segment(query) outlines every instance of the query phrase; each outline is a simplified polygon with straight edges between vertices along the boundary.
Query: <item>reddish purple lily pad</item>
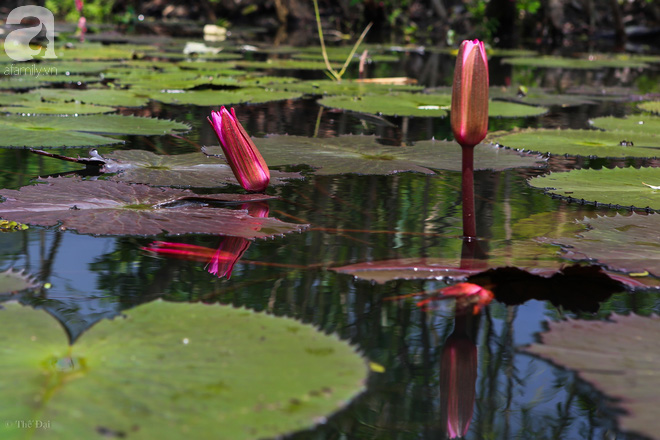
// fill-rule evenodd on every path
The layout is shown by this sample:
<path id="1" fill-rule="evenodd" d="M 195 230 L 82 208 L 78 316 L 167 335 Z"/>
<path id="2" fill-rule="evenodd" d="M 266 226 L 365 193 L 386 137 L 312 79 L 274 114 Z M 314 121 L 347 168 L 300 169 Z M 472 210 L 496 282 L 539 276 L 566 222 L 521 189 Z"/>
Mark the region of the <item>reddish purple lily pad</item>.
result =
<path id="1" fill-rule="evenodd" d="M 591 219 L 585 218 L 582 223 L 589 226 L 589 230 L 581 233 L 577 238 L 560 238 L 556 239 L 542 238 L 538 241 L 560 245 L 565 250 L 564 257 L 573 260 L 595 260 L 613 270 L 644 275 L 652 274 L 660 278 L 660 214 L 633 214 L 625 216 L 618 214 L 612 217 L 603 216 Z"/>
<path id="2" fill-rule="evenodd" d="M 413 146 L 387 146 L 378 143 L 375 136 L 353 135 L 344 135 L 332 138 L 313 138 L 284 135 L 270 135 L 265 138 L 252 138 L 267 163 L 271 166 L 296 165 L 305 164 L 315 168 L 314 173 L 318 175 L 331 175 L 351 173 L 367 175 L 387 175 L 402 172 L 418 172 L 426 174 L 435 174 L 433 169 L 461 171 L 461 147 L 455 142 L 435 140 L 420 141 Z M 475 149 L 474 170 L 501 170 L 521 167 L 538 168 L 546 165 L 545 160 L 537 155 L 528 155 L 500 148 L 490 144 L 479 144 Z M 207 147 L 202 151 L 212 155 L 222 155 L 221 147 Z"/>
<path id="3" fill-rule="evenodd" d="M 658 409 L 660 390 L 660 375 L 657 370 L 660 363 L 660 316 L 642 317 L 635 315 L 624 316 L 615 314 L 610 317 L 611 322 L 570 320 L 549 323 L 549 330 L 540 336 L 541 343 L 531 345 L 522 350 L 551 361 L 557 365 L 575 370 L 579 376 L 617 403 L 611 402 L 612 406 L 624 412 L 618 419 L 620 428 L 626 431 L 633 431 L 649 438 L 657 438 L 660 431 L 660 418 L 658 418 Z"/>
<path id="4" fill-rule="evenodd" d="M 145 150 L 118 150 L 101 157 L 97 152 L 87 158 L 75 158 L 39 150 L 32 150 L 34 153 L 62 160 L 78 163 L 88 168 L 93 167 L 101 173 L 117 173 L 111 180 L 133 183 L 141 183 L 153 186 L 166 186 L 192 188 L 215 188 L 238 183 L 230 167 L 224 159 L 199 153 L 191 153 L 176 155 L 159 155 Z M 288 179 L 303 179 L 300 173 L 271 170 L 270 185 L 284 185 Z"/>
<path id="5" fill-rule="evenodd" d="M 72 229 L 82 233 L 98 235 L 143 235 L 201 233 L 250 238 L 264 238 L 302 230 L 306 225 L 286 223 L 273 218 L 251 217 L 246 210 L 210 206 L 213 202 L 245 203 L 273 198 L 265 195 L 224 194 L 200 196 L 188 190 L 168 188 L 156 188 L 145 185 L 134 185 L 118 182 L 96 180 L 91 181 L 74 178 L 48 178 L 45 183 L 24 187 L 18 190 L 0 190 L 0 195 L 6 199 L 0 206 L 0 217 L 33 225 L 52 226 L 59 224 L 62 229 Z"/>

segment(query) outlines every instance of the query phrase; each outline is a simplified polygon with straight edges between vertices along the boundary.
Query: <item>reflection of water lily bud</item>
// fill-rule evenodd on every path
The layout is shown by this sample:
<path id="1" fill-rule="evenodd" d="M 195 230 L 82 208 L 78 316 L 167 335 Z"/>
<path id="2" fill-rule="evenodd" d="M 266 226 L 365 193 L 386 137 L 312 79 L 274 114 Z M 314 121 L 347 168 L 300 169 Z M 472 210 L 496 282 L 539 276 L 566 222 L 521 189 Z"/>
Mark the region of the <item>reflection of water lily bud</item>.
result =
<path id="1" fill-rule="evenodd" d="M 84 41 L 86 32 L 87 31 L 86 24 L 86 18 L 83 16 L 81 16 L 78 21 L 77 27 L 79 32 L 79 37 L 80 41 Z"/>
<path id="2" fill-rule="evenodd" d="M 225 277 L 230 280 L 231 273 L 235 264 L 249 247 L 251 242 L 247 239 L 240 237 L 223 237 L 221 242 L 216 252 L 207 265 L 207 271 L 219 277 Z"/>
<path id="3" fill-rule="evenodd" d="M 473 147 L 485 138 L 488 128 L 488 113 L 489 79 L 487 58 L 483 42 L 476 40 L 464 40 L 461 45 L 457 57 L 452 90 L 451 115 L 451 126 L 456 141 L 463 147 Z"/>
<path id="4" fill-rule="evenodd" d="M 475 399 L 475 387 L 477 376 L 477 347 L 464 332 L 455 331 L 446 341 L 442 353 L 440 371 L 441 408 L 442 422 L 446 420 L 448 437 L 452 438 L 463 437 L 467 433 L 472 418 Z"/>
<path id="5" fill-rule="evenodd" d="M 264 191 L 268 186 L 270 178 L 269 170 L 264 160 L 251 139 L 238 120 L 233 109 L 229 113 L 223 105 L 220 111 L 213 111 L 211 117 L 208 119 L 215 131 L 221 144 L 225 157 L 239 183 L 246 191 L 259 192 Z"/>

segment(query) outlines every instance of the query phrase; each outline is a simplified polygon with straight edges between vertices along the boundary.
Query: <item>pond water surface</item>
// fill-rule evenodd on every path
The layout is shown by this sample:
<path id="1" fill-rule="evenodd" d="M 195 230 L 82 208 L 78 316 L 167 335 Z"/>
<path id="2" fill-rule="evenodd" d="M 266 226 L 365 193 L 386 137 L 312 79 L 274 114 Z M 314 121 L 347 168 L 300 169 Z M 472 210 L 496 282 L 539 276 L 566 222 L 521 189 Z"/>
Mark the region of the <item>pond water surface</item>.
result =
<path id="1" fill-rule="evenodd" d="M 22 294 L 20 302 L 49 310 L 75 338 L 100 319 L 111 317 L 126 309 L 151 300 L 221 302 L 300 319 L 350 340 L 371 360 L 383 366 L 384 372 L 371 374 L 366 392 L 320 427 L 291 436 L 296 439 L 435 439 L 447 436 L 447 423 L 443 400 L 448 396 L 441 388 L 442 350 L 455 325 L 452 301 L 441 302 L 427 310 L 417 307 L 416 298 L 385 300 L 395 296 L 438 289 L 447 285 L 442 281 L 401 280 L 377 284 L 333 271 L 329 268 L 362 262 L 404 258 L 460 258 L 462 246 L 460 172 L 440 171 L 434 176 L 406 172 L 389 176 L 310 176 L 269 190 L 280 198 L 268 202 L 270 216 L 296 223 L 310 223 L 309 231 L 251 243 L 227 280 L 208 273 L 204 263 L 158 257 L 141 249 L 154 240 L 140 237 L 94 237 L 53 229 L 30 228 L 26 231 L 0 235 L 0 268 L 22 268 L 53 286 L 39 294 Z M 533 342 L 546 321 L 574 315 L 586 319 L 604 318 L 610 312 L 649 314 L 660 310 L 658 296 L 653 290 L 615 293 L 596 314 L 567 312 L 547 302 L 532 300 L 513 306 L 494 301 L 477 316 L 469 318 L 467 334 L 477 347 L 478 362 L 473 415 L 466 439 L 570 439 L 635 438 L 616 431 L 615 421 L 603 398 L 569 372 L 516 350 Z M 478 241 L 485 252 L 516 253 L 516 241 L 533 238 L 519 227 L 545 213 L 560 213 L 538 224 L 539 236 L 551 225 L 611 211 L 556 200 L 527 185 L 526 179 L 547 170 L 514 169 L 500 172 L 478 171 L 475 175 Z M 314 98 L 234 107 L 247 131 L 258 138 L 270 133 L 325 137 L 347 134 L 371 134 L 390 145 L 450 136 L 448 118 L 384 118 L 384 122 L 318 106 Z M 217 139 L 205 120 L 211 108 L 152 104 L 144 110 L 126 110 L 122 113 L 171 118 L 194 126 L 182 140 L 174 137 L 126 137 L 124 148 L 174 154 L 198 151 L 198 145 L 217 145 Z M 533 84 L 554 87 L 561 83 L 636 86 L 648 76 L 657 80 L 658 72 L 607 70 L 594 72 L 516 71 L 495 61 L 490 64 L 494 86 L 528 77 Z M 491 130 L 519 127 L 588 128 L 588 118 L 604 115 L 622 116 L 636 111 L 632 104 L 602 104 L 552 108 L 548 114 L 536 118 L 491 120 Z M 80 168 L 18 150 L 0 150 L 0 185 L 15 190 L 35 177 Z M 429 57 L 402 56 L 402 62 L 390 67 L 388 74 L 422 75 Z M 216 248 L 222 239 L 216 236 L 193 235 L 157 238 Z M 420 78 L 429 85 L 446 85 L 451 77 L 452 57 L 442 57 L 436 78 Z M 552 159 L 549 167 L 608 166 L 607 160 Z M 66 150 L 67 156 L 86 155 L 86 150 Z M 309 171 L 303 166 L 286 169 Z M 102 154 L 115 148 L 99 148 Z"/>

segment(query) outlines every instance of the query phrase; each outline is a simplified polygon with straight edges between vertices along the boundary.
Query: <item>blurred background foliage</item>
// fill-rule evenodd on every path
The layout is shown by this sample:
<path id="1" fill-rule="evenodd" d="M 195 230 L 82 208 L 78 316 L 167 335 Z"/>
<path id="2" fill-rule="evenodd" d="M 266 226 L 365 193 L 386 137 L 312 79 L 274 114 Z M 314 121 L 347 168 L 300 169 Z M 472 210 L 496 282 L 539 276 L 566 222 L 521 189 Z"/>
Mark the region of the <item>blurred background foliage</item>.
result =
<path id="1" fill-rule="evenodd" d="M 370 21 L 374 24 L 368 38 L 369 42 L 430 44 L 451 46 L 464 38 L 480 38 L 497 47 L 536 46 L 540 48 L 580 46 L 598 41 L 608 43 L 615 49 L 623 49 L 625 43 L 660 46 L 660 2 L 653 0 L 338 0 L 320 0 L 321 17 L 329 40 L 342 41 L 355 38 Z M 216 24 L 227 28 L 249 26 L 295 37 L 287 44 L 294 44 L 298 41 L 309 43 L 314 20 L 312 0 L 86 0 L 83 12 L 89 22 L 127 26 L 138 33 L 173 33 L 182 34 L 180 29 L 152 25 L 164 21 L 194 22 L 198 24 Z M 0 18 L 17 6 L 34 3 L 48 8 L 55 13 L 58 19 L 75 22 L 79 16 L 73 0 L 6 0 L 0 7 Z M 298 33 L 305 34 L 296 39 Z"/>

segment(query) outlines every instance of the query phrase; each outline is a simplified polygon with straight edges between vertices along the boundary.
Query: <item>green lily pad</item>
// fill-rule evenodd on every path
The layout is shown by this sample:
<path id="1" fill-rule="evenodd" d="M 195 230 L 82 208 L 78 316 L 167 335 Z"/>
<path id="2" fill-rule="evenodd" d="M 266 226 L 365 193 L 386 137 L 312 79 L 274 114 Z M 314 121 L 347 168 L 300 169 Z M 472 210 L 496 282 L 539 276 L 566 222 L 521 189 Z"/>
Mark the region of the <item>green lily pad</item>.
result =
<path id="1" fill-rule="evenodd" d="M 264 238 L 299 231 L 306 226 L 282 222 L 276 219 L 251 217 L 246 210 L 212 207 L 207 204 L 217 202 L 244 203 L 272 198 L 261 195 L 224 194 L 200 196 L 188 190 L 168 188 L 156 188 L 145 185 L 130 185 L 123 182 L 82 180 L 74 178 L 48 178 L 47 183 L 23 187 L 18 190 L 0 190 L 0 196 L 7 198 L 0 206 L 0 217 L 24 223 L 43 226 L 59 225 L 64 229 L 72 229 L 82 233 L 98 235 L 156 235 L 166 232 L 170 234 L 199 233 L 226 235 L 247 238 Z"/>
<path id="2" fill-rule="evenodd" d="M 55 53 L 58 59 L 67 60 L 125 60 L 143 56 L 146 52 L 154 50 L 153 46 L 146 45 L 124 44 L 104 44 L 88 42 L 81 43 L 79 42 L 71 46 L 55 46 Z"/>
<path id="3" fill-rule="evenodd" d="M 36 289 L 42 285 L 31 276 L 23 272 L 9 269 L 0 273 L 0 295 L 10 294 L 29 289 Z"/>
<path id="4" fill-rule="evenodd" d="M 632 57 L 628 55 L 614 55 L 592 54 L 587 57 L 581 58 L 566 58 L 553 56 L 506 58 L 502 60 L 502 63 L 517 66 L 551 68 L 574 69 L 590 69 L 613 68 L 644 68 L 648 67 L 646 60 L 636 57 Z"/>
<path id="5" fill-rule="evenodd" d="M 14 94 L 12 93 L 0 93 L 0 112 L 5 113 L 15 113 L 27 115 L 79 115 L 116 112 L 116 109 L 112 107 L 91 105 L 79 102 L 64 102 L 64 99 L 59 99 L 60 102 L 47 102 L 55 100 L 44 98 L 42 101 L 41 92 L 48 97 L 50 92 L 55 92 L 51 95 L 58 95 L 62 97 L 69 95 L 75 95 L 76 91 L 60 89 L 40 89 L 35 93 Z"/>
<path id="6" fill-rule="evenodd" d="M 148 98 L 144 97 L 140 97 L 128 90 L 112 89 L 93 89 L 81 90 L 59 89 L 36 89 L 26 95 L 33 95 L 40 99 L 47 101 L 65 102 L 76 101 L 86 104 L 92 104 L 101 106 L 122 107 L 140 107 L 147 104 Z"/>
<path id="7" fill-rule="evenodd" d="M 325 80 L 311 80 L 292 83 L 268 85 L 275 90 L 293 91 L 311 95 L 348 95 L 352 98 L 368 94 L 387 94 L 391 92 L 399 91 L 400 92 L 422 90 L 423 86 L 413 85 L 394 85 L 370 83 L 348 80 L 337 81 Z"/>
<path id="8" fill-rule="evenodd" d="M 179 133 L 191 129 L 188 125 L 173 121 L 151 118 L 115 115 L 107 115 L 101 116 L 93 115 L 74 117 L 39 116 L 30 117 L 10 116 L 0 117 L 0 147 L 24 148 L 58 147 L 71 147 L 94 146 L 120 143 L 120 140 L 92 133 L 120 135 L 157 135 Z"/>
<path id="9" fill-rule="evenodd" d="M 651 158 L 660 156 L 660 136 L 656 136 L 626 132 L 605 132 L 594 130 L 563 130 L 541 129 L 531 129 L 492 138 L 491 141 L 496 141 L 499 145 L 515 149 L 557 155 L 611 157 L 617 158 L 630 157 L 647 157 Z"/>
<path id="10" fill-rule="evenodd" d="M 117 168 L 119 172 L 112 180 L 134 183 L 143 183 L 155 186 L 190 187 L 195 188 L 209 187 L 215 188 L 231 184 L 239 185 L 231 169 L 224 159 L 205 155 L 201 153 L 192 153 L 169 156 L 159 155 L 143 150 L 117 150 L 103 157 L 109 161 L 104 167 L 107 172 L 114 172 L 113 169 Z M 269 185 L 284 185 L 288 179 L 301 179 L 302 175 L 298 173 L 283 172 L 270 170 L 271 179 Z"/>
<path id="11" fill-rule="evenodd" d="M 646 111 L 658 114 L 659 112 L 660 114 L 660 101 L 646 101 L 648 102 L 643 102 L 638 104 L 638 107 L 643 110 Z"/>
<path id="12" fill-rule="evenodd" d="M 155 301 L 124 312 L 124 317 L 100 321 L 70 347 L 66 333 L 47 312 L 9 303 L 1 310 L 0 387 L 11 405 L 3 405 L 0 410 L 2 438 L 22 439 L 106 439 L 110 437 L 148 439 L 214 438 L 249 439 L 275 437 L 311 426 L 342 407 L 363 389 L 367 373 L 366 363 L 350 345 L 298 321 L 226 306 Z M 27 429 L 19 424 L 24 421 L 40 421 L 48 424 L 46 429 Z"/>
<path id="13" fill-rule="evenodd" d="M 90 61 L 86 60 L 84 61 L 44 61 L 38 64 L 38 68 L 42 69 L 51 70 L 56 73 L 50 73 L 50 75 L 56 74 L 59 75 L 82 74 L 97 74 L 105 71 L 117 63 L 102 61 Z"/>
<path id="14" fill-rule="evenodd" d="M 106 76 L 110 78 L 114 78 L 116 83 L 121 85 L 128 86 L 133 90 L 138 90 L 144 93 L 151 91 L 172 90 L 180 90 L 187 89 L 202 85 L 209 85 L 213 77 L 203 76 L 199 72 L 176 70 L 162 72 L 148 69 L 135 69 L 117 68 L 108 72 Z"/>
<path id="15" fill-rule="evenodd" d="M 657 366 L 660 362 L 660 316 L 641 317 L 636 315 L 623 316 L 615 314 L 609 317 L 609 322 L 572 320 L 548 323 L 549 330 L 541 335 L 539 343 L 523 348 L 527 352 L 548 360 L 560 366 L 576 371 L 579 377 L 591 384 L 599 391 L 605 394 L 609 405 L 619 410 L 618 423 L 623 430 L 636 432 L 650 438 L 656 438 L 660 428 L 660 420 L 657 415 L 658 395 L 660 388 L 660 377 L 657 373 Z"/>
<path id="16" fill-rule="evenodd" d="M 660 168 L 649 167 L 637 169 L 633 167 L 624 168 L 602 169 L 584 169 L 565 172 L 558 172 L 533 178 L 528 181 L 531 186 L 544 189 L 548 193 L 565 198 L 618 208 L 627 207 L 642 209 L 660 210 Z M 656 190 L 646 185 L 658 186 Z"/>
<path id="17" fill-rule="evenodd" d="M 626 118 L 606 117 L 595 118 L 591 122 L 595 127 L 611 131 L 628 131 L 637 134 L 641 134 L 656 135 L 660 133 L 660 116 L 638 115 L 634 115 Z"/>
<path id="18" fill-rule="evenodd" d="M 291 54 L 291 58 L 298 60 L 325 62 L 319 46 L 317 53 L 295 53 Z M 399 61 L 399 55 L 387 54 L 378 53 L 374 54 L 368 53 L 368 60 L 375 62 L 395 62 Z M 350 48 L 340 53 L 328 53 L 329 61 L 343 65 L 350 53 Z M 358 63 L 363 50 L 357 50 L 353 56 L 352 61 Z"/>
<path id="19" fill-rule="evenodd" d="M 395 116 L 440 117 L 446 116 L 451 104 L 451 96 L 446 94 L 396 93 L 384 95 L 346 96 L 332 96 L 321 99 L 318 103 L 327 107 L 338 108 L 356 112 Z M 537 116 L 547 112 L 546 108 L 499 101 L 489 101 L 489 117 L 522 117 Z"/>
<path id="20" fill-rule="evenodd" d="M 385 175 L 409 171 L 434 174 L 431 169 L 461 170 L 461 148 L 456 142 L 430 140 L 419 142 L 414 146 L 387 146 L 377 143 L 374 136 L 350 135 L 322 139 L 283 135 L 271 135 L 265 138 L 252 138 L 267 163 L 271 166 L 296 165 L 304 164 L 317 168 L 314 174 L 331 175 L 348 173 Z M 522 156 L 515 153 L 511 154 L 487 144 L 479 144 L 475 151 L 475 169 L 494 169 L 499 170 L 520 167 L 539 167 L 544 165 L 543 159 L 533 156 Z M 208 147 L 203 150 L 208 154 L 222 156 L 222 150 L 218 147 Z"/>
<path id="21" fill-rule="evenodd" d="M 229 91 L 219 90 L 205 90 L 183 91 L 179 93 L 171 93 L 159 91 L 148 93 L 149 98 L 170 104 L 206 106 L 234 105 L 248 102 L 253 103 L 259 103 L 301 98 L 302 94 L 297 92 L 275 91 L 266 90 L 261 88 L 241 88 L 241 89 Z"/>
<path id="22" fill-rule="evenodd" d="M 240 68 L 267 70 L 271 69 L 290 70 L 326 70 L 326 64 L 322 61 L 310 61 L 286 59 L 271 59 L 264 61 L 239 61 L 235 63 Z M 338 63 L 331 63 L 332 67 L 337 70 L 341 69 L 342 64 Z"/>
<path id="23" fill-rule="evenodd" d="M 561 245 L 564 251 L 563 257 L 573 260 L 595 260 L 613 270 L 644 275 L 652 274 L 660 277 L 660 238 L 658 234 L 660 227 L 660 215 L 656 214 L 644 215 L 634 213 L 626 216 L 618 215 L 611 217 L 604 216 L 590 219 L 586 218 L 579 223 L 589 226 L 589 230 L 580 233 L 577 237 L 553 239 L 547 238 L 539 239 L 543 242 Z"/>

